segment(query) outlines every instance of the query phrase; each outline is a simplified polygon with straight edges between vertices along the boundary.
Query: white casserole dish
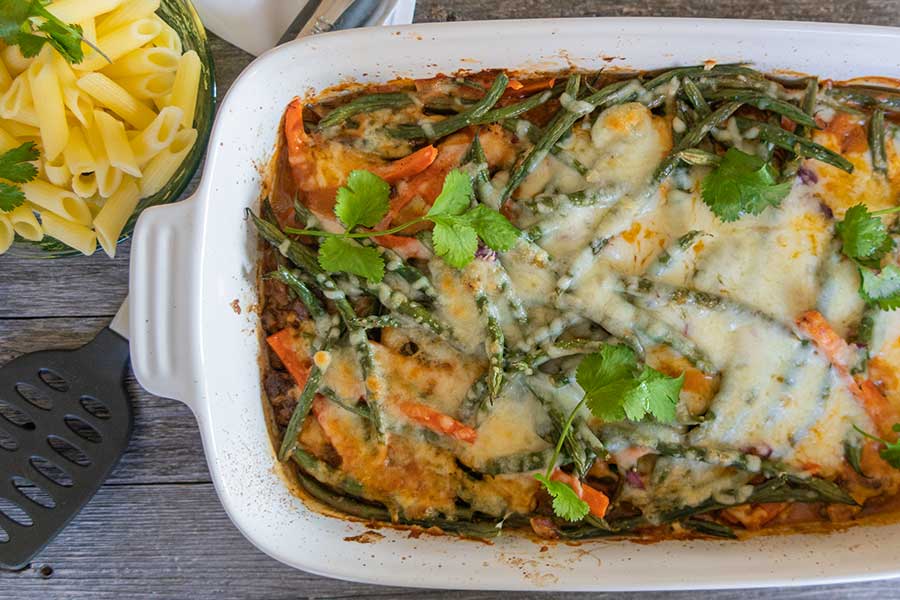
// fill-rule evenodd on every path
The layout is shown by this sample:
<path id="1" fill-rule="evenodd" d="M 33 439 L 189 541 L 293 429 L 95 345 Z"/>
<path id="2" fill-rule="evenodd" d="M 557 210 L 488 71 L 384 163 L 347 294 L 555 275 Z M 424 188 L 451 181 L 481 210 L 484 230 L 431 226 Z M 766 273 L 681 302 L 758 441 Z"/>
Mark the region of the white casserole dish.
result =
<path id="1" fill-rule="evenodd" d="M 283 109 L 292 97 L 348 80 L 378 82 L 397 76 L 425 77 L 462 68 L 562 69 L 571 66 L 593 69 L 611 65 L 638 68 L 659 68 L 714 59 L 725 62 L 750 60 L 762 70 L 787 69 L 840 78 L 868 75 L 900 76 L 900 29 L 805 23 L 662 19 L 581 19 L 465 23 L 377 28 L 317 36 L 276 48 L 258 59 L 236 80 L 218 112 L 201 183 L 194 197 L 175 205 L 145 210 L 134 235 L 131 269 L 131 353 L 138 381 L 151 392 L 185 401 L 196 414 L 213 480 L 224 507 L 235 524 L 257 547 L 282 562 L 314 573 L 381 584 L 457 588 L 577 590 L 631 590 L 776 586 L 864 580 L 900 575 L 895 555 L 900 526 L 860 526 L 840 533 L 760 537 L 746 541 L 668 541 L 645 546 L 625 541 L 590 542 L 578 547 L 558 544 L 541 553 L 541 544 L 510 534 L 488 544 L 382 529 L 383 540 L 367 545 L 344 540 L 368 529 L 362 524 L 316 514 L 290 493 L 278 472 L 263 415 L 257 358 L 260 350 L 255 305 L 256 236 L 241 214 L 245 206 L 256 206 L 261 166 L 272 151 Z M 238 315 L 231 303 L 236 298 L 244 310 Z"/>

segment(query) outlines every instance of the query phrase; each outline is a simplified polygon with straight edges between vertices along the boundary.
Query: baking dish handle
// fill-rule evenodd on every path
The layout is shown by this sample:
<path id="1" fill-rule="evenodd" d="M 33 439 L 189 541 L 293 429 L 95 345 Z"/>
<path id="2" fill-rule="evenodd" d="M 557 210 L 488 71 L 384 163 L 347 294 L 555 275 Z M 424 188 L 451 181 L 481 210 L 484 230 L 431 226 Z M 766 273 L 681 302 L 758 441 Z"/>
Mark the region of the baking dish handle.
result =
<path id="1" fill-rule="evenodd" d="M 199 260 L 201 240 L 199 214 L 201 203 L 196 194 L 185 200 L 171 205 L 148 208 L 142 212 L 135 229 L 132 244 L 130 268 L 130 347 L 133 370 L 138 381 L 146 390 L 156 395 L 180 400 L 192 408 L 198 393 L 196 385 L 199 362 L 198 307 L 196 300 L 199 296 Z"/>

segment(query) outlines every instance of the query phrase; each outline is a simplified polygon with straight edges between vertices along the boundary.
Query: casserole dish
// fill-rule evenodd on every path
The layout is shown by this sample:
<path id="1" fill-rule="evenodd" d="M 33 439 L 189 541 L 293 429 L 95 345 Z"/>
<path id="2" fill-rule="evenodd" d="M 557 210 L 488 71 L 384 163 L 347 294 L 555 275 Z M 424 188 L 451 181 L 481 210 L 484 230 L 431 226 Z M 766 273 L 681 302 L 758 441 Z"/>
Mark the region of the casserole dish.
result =
<path id="1" fill-rule="evenodd" d="M 654 19 L 587 19 L 419 26 L 334 34 L 301 41 L 271 51 L 252 64 L 236 82 L 222 106 L 201 185 L 192 199 L 164 209 L 150 209 L 140 220 L 132 254 L 132 358 L 139 381 L 152 393 L 186 400 L 198 419 L 213 479 L 227 512 L 241 531 L 262 550 L 284 562 L 315 573 L 382 584 L 417 585 L 421 571 L 442 573 L 427 584 L 452 588 L 617 590 L 733 587 L 838 582 L 899 575 L 888 552 L 900 526 L 860 526 L 843 533 L 760 537 L 738 543 L 714 541 L 668 541 L 646 546 L 620 541 L 595 542 L 579 547 L 557 544 L 542 552 L 540 545 L 521 537 L 502 537 L 490 545 L 384 529 L 375 545 L 361 545 L 352 539 L 367 530 L 365 524 L 334 519 L 312 511 L 288 489 L 276 468 L 262 407 L 257 360 L 260 350 L 255 312 L 256 237 L 240 212 L 258 201 L 261 166 L 272 151 L 282 110 L 292 97 L 346 80 L 383 81 L 398 76 L 424 77 L 465 67 L 552 70 L 573 66 L 594 70 L 606 64 L 639 69 L 698 63 L 711 58 L 721 62 L 750 61 L 761 70 L 789 69 L 839 78 L 900 72 L 900 31 L 884 28 L 791 23 Z M 842 48 L 840 57 L 822 57 L 816 49 L 825 43 Z M 506 44 L 495 45 L 499 29 Z"/>

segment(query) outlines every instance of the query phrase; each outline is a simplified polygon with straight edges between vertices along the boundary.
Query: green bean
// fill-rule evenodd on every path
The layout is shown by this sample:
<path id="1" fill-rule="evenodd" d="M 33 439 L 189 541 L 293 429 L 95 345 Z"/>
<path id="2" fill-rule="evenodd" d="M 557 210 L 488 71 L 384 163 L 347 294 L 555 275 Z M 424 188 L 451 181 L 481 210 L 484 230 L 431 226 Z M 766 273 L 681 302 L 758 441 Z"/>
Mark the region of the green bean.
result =
<path id="1" fill-rule="evenodd" d="M 488 394 L 487 389 L 487 373 L 477 379 L 470 387 L 467 392 L 457 411 L 458 416 L 461 421 L 469 425 L 474 424 L 480 411 L 484 408 L 487 403 Z"/>
<path id="2" fill-rule="evenodd" d="M 545 130 L 543 136 L 516 165 L 511 173 L 507 184 L 500 193 L 500 204 L 510 197 L 515 190 L 546 156 L 549 151 L 571 128 L 577 120 L 590 112 L 589 110 L 581 110 L 571 111 L 563 107 L 556 115 Z M 629 82 L 618 82 L 608 85 L 580 101 L 578 106 L 590 106 L 592 111 L 598 107 L 627 101 L 637 96 L 640 85 L 633 80 Z M 571 86 L 577 89 L 577 83 L 581 81 L 579 75 L 570 76 L 570 81 L 576 82 Z"/>
<path id="3" fill-rule="evenodd" d="M 801 106 L 804 113 L 810 116 L 814 114 L 818 89 L 818 78 L 812 77 L 807 79 L 806 86 Z M 800 157 L 795 155 L 790 160 L 786 162 L 782 169 L 782 181 L 790 181 L 795 177 L 799 169 L 800 161 Z M 794 133 L 799 136 L 806 136 L 808 132 L 806 126 L 798 125 Z"/>
<path id="4" fill-rule="evenodd" d="M 487 381 L 488 399 L 492 403 L 496 400 L 502 389 L 505 379 L 503 370 L 505 351 L 505 337 L 499 322 L 496 309 L 483 291 L 476 294 L 476 305 L 485 323 L 486 336 L 485 341 L 485 351 L 489 360 Z"/>
<path id="5" fill-rule="evenodd" d="M 584 440 L 581 434 L 582 420 L 577 416 L 578 426 L 574 425 L 562 444 L 567 455 L 573 461 L 575 474 L 579 479 L 583 479 L 592 465 L 596 456 L 595 451 Z M 538 393 L 529 381 L 526 385 L 533 395 L 539 400 L 546 410 L 555 429 L 557 438 L 562 432 L 568 417 L 555 400 L 549 399 Z"/>
<path id="6" fill-rule="evenodd" d="M 732 528 L 721 523 L 704 519 L 694 518 L 688 518 L 682 521 L 682 525 L 699 533 L 710 536 L 731 539 L 736 539 L 737 537 Z"/>
<path id="7" fill-rule="evenodd" d="M 654 181 L 659 182 L 665 179 L 678 164 L 681 160 L 680 153 L 684 150 L 696 146 L 711 130 L 724 122 L 744 104 L 740 101 L 732 101 L 723 104 L 707 116 L 699 121 L 697 125 L 686 133 L 679 143 L 660 164 L 654 175 Z"/>
<path id="8" fill-rule="evenodd" d="M 295 293 L 310 315 L 314 319 L 318 319 L 329 316 L 323 306 L 313 293 L 300 278 L 291 270 L 284 265 L 280 265 L 277 271 L 270 274 L 271 277 L 280 281 L 286 285 Z"/>
<path id="9" fill-rule="evenodd" d="M 868 140 L 873 170 L 884 175 L 887 174 L 887 158 L 885 142 L 886 131 L 885 130 L 885 111 L 880 108 L 876 108 L 873 112 L 869 120 L 868 127 Z"/>
<path id="10" fill-rule="evenodd" d="M 866 477 L 861 465 L 861 460 L 862 446 L 858 443 L 854 443 L 849 440 L 845 440 L 844 445 L 844 453 L 845 459 L 854 471 L 861 476 Z"/>
<path id="11" fill-rule="evenodd" d="M 397 92 L 395 93 L 378 93 L 360 96 L 330 111 L 327 116 L 322 119 L 317 126 L 319 130 L 334 126 L 342 123 L 347 119 L 358 114 L 388 108 L 399 108 L 410 105 L 413 101 L 407 93 Z"/>
<path id="12" fill-rule="evenodd" d="M 831 96 L 840 100 L 852 102 L 868 108 L 876 107 L 886 111 L 900 111 L 900 93 L 886 89 L 873 88 L 862 86 L 845 86 L 843 87 L 835 87 L 827 90 L 826 93 Z"/>
<path id="13" fill-rule="evenodd" d="M 677 156 L 679 160 L 687 164 L 695 166 L 718 166 L 722 159 L 719 155 L 696 148 L 687 148 L 680 151 Z"/>
<path id="14" fill-rule="evenodd" d="M 500 122 L 504 128 L 518 136 L 524 134 L 527 139 L 534 144 L 541 140 L 543 132 L 540 128 L 528 121 L 523 119 L 507 119 Z M 588 174 L 589 170 L 586 166 L 564 149 L 558 145 L 558 143 L 550 148 L 549 152 L 555 156 L 558 160 L 568 167 L 571 168 L 583 176 Z"/>
<path id="15" fill-rule="evenodd" d="M 297 444 L 297 437 L 304 422 L 311 408 L 314 397 L 318 390 L 324 371 L 314 361 L 295 408 L 284 432 L 281 444 L 277 456 L 279 461 L 285 462 Z"/>
<path id="16" fill-rule="evenodd" d="M 554 213 L 569 206 L 576 207 L 601 206 L 608 206 L 619 200 L 625 193 L 625 189 L 619 185 L 609 185 L 605 186 L 590 188 L 566 194 L 540 194 L 531 198 L 522 199 L 522 205 L 533 212 L 541 214 Z"/>
<path id="17" fill-rule="evenodd" d="M 875 322 L 879 309 L 868 304 L 864 307 L 862 315 L 853 340 L 855 344 L 861 348 L 858 360 L 851 370 L 851 374 L 865 373 L 870 358 L 873 354 L 872 342 L 874 335 Z"/>
<path id="18" fill-rule="evenodd" d="M 686 97 L 701 118 L 707 116 L 711 113 L 711 109 L 702 93 L 692 79 L 686 77 L 682 82 Z"/>
<path id="19" fill-rule="evenodd" d="M 658 277 L 665 273 L 674 262 L 684 256 L 689 248 L 691 248 L 695 240 L 700 236 L 705 235 L 705 233 L 699 230 L 691 230 L 681 236 L 661 252 L 647 268 L 646 274 L 653 277 Z"/>
<path id="20" fill-rule="evenodd" d="M 744 117 L 736 117 L 738 125 L 745 129 L 756 128 L 761 139 L 803 157 L 812 158 L 836 167 L 851 174 L 854 168 L 852 163 L 840 155 L 822 146 L 804 138 L 795 135 L 777 126 Z"/>
<path id="21" fill-rule="evenodd" d="M 801 108 L 790 103 L 776 98 L 768 94 L 754 91 L 727 89 L 721 89 L 707 93 L 706 97 L 712 100 L 722 100 L 739 101 L 756 107 L 761 110 L 773 112 L 783 116 L 800 125 L 817 129 L 819 128 L 814 118 Z"/>
<path id="22" fill-rule="evenodd" d="M 509 79 L 505 73 L 499 73 L 492 85 L 483 98 L 466 110 L 442 120 L 424 125 L 404 125 L 390 129 L 389 133 L 395 137 L 406 139 L 424 138 L 430 140 L 439 139 L 475 123 L 493 107 L 506 89 Z"/>
<path id="23" fill-rule="evenodd" d="M 303 470 L 297 470 L 297 476 L 306 492 L 316 500 L 338 512 L 362 519 L 386 522 L 391 522 L 391 516 L 388 510 L 382 506 L 374 506 L 351 497 L 333 491 L 318 481 L 310 474 Z"/>
<path id="24" fill-rule="evenodd" d="M 706 65 L 700 65 L 674 68 L 664 72 L 656 76 L 643 85 L 644 87 L 651 90 L 664 84 L 676 77 L 681 78 L 699 76 L 714 78 L 727 75 L 741 75 L 757 79 L 764 79 L 764 76 L 759 72 L 751 68 L 738 64 L 723 64 L 710 67 Z"/>
<path id="25" fill-rule="evenodd" d="M 543 450 L 530 452 L 523 452 L 490 458 L 484 464 L 480 471 L 490 475 L 494 475 L 512 473 L 522 473 L 526 472 L 546 469 L 553 454 L 553 448 L 548 448 Z"/>
<path id="26" fill-rule="evenodd" d="M 685 459 L 715 465 L 734 468 L 751 473 L 762 473 L 768 476 L 778 475 L 784 471 L 783 467 L 758 456 L 728 449 L 719 449 L 659 442 L 654 449 L 661 455 Z"/>
<path id="27" fill-rule="evenodd" d="M 439 319 L 430 309 L 411 299 L 400 290 L 394 289 L 385 282 L 375 283 L 368 280 L 363 280 L 362 284 L 367 291 L 372 294 L 389 310 L 410 318 L 414 323 L 427 329 L 433 333 L 446 339 L 451 342 L 453 337 L 451 327 Z"/>
<path id="28" fill-rule="evenodd" d="M 386 272 L 395 274 L 408 283 L 411 292 L 419 292 L 431 301 L 437 299 L 438 293 L 428 276 L 419 269 L 415 267 L 394 251 L 378 244 L 370 238 L 362 238 L 358 240 L 362 245 L 376 249 L 384 260 Z"/>
<path id="29" fill-rule="evenodd" d="M 362 329 L 375 329 L 387 327 L 399 327 L 402 325 L 391 315 L 371 315 L 366 317 L 356 319 L 355 324 Z"/>
<path id="30" fill-rule="evenodd" d="M 342 398 L 332 389 L 326 386 L 321 386 L 319 392 L 325 397 L 335 404 L 348 411 L 369 421 L 373 420 L 372 419 L 371 411 L 368 406 L 348 401 Z"/>

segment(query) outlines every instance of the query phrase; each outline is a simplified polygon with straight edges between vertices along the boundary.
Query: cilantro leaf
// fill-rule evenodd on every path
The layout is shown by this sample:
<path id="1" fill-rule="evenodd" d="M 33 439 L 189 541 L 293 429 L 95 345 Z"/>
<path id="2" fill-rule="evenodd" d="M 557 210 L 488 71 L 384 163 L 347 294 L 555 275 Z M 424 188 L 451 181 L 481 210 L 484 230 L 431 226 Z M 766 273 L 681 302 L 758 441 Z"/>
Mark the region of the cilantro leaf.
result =
<path id="1" fill-rule="evenodd" d="M 588 355 L 581 361 L 576 372 L 576 379 L 584 391 L 587 406 L 593 415 L 606 421 L 628 420 L 639 421 L 649 414 L 661 422 L 673 422 L 680 391 L 683 383 L 683 376 L 672 378 L 649 367 L 638 368 L 635 353 L 627 346 L 605 344 L 599 352 Z"/>
<path id="2" fill-rule="evenodd" d="M 377 250 L 373 248 L 360 246 L 346 240 L 336 237 L 328 237 L 319 245 L 318 262 L 322 268 L 330 272 L 337 272 L 341 271 L 358 275 L 374 282 L 380 282 L 384 275 L 384 262 Z"/>
<path id="3" fill-rule="evenodd" d="M 870 214 L 867 207 L 863 204 L 857 204 L 847 210 L 842 221 L 836 223 L 836 231 L 842 242 L 842 250 L 845 255 L 863 265 L 871 267 L 877 267 L 884 255 L 893 248 L 893 243 L 881 218 L 876 215 Z"/>
<path id="4" fill-rule="evenodd" d="M 520 230 L 515 227 L 500 213 L 484 205 L 479 204 L 465 213 L 464 217 L 467 223 L 472 227 L 487 246 L 496 251 L 506 251 L 513 247 L 521 234 Z"/>
<path id="5" fill-rule="evenodd" d="M 13 35 L 20 30 L 25 22 L 31 14 L 31 2 L 24 2 L 21 0 L 0 0 L 0 37 L 6 38 Z"/>
<path id="6" fill-rule="evenodd" d="M 701 183 L 701 198 L 722 221 L 735 221 L 748 214 L 758 215 L 771 206 L 778 206 L 788 194 L 792 184 L 788 182 L 777 184 L 772 168 L 766 161 L 759 157 L 745 153 L 733 147 L 728 149 L 718 167 L 706 176 Z"/>
<path id="7" fill-rule="evenodd" d="M 442 190 L 431 207 L 426 216 L 431 217 L 439 215 L 450 215 L 457 216 L 462 214 L 469 206 L 473 194 L 473 190 L 470 177 L 459 169 L 454 169 L 449 172 L 445 178 Z"/>
<path id="8" fill-rule="evenodd" d="M 79 63 L 84 59 L 81 44 L 84 40 L 81 26 L 66 24 L 45 8 L 43 0 L 0 0 L 0 35 L 7 44 L 19 45 L 23 56 L 30 57 L 35 56 L 45 43 L 49 43 L 67 60 L 72 63 Z M 36 29 L 46 35 L 35 35 L 34 24 L 30 21 L 34 17 L 41 18 Z"/>
<path id="9" fill-rule="evenodd" d="M 879 453 L 880 457 L 891 466 L 896 469 L 900 469 L 900 441 L 892 443 L 881 438 L 868 433 L 854 425 L 854 428 L 865 437 L 881 443 L 885 446 Z M 896 423 L 892 427 L 893 432 L 900 432 L 900 423 Z"/>
<path id="10" fill-rule="evenodd" d="M 894 310 L 900 307 L 900 268 L 890 263 L 878 272 L 862 267 L 859 270 L 861 278 L 860 294 L 867 303 L 883 310 Z"/>
<path id="11" fill-rule="evenodd" d="M 552 505 L 555 515 L 572 522 L 579 521 L 589 514 L 589 507 L 587 503 L 579 497 L 570 486 L 562 482 L 552 480 L 543 474 L 535 474 L 535 478 L 540 482 L 552 498 Z"/>
<path id="12" fill-rule="evenodd" d="M 30 162 L 39 159 L 39 152 L 34 142 L 26 142 L 15 148 L 9 150 L 0 155 L 0 179 L 5 179 L 17 183 L 24 183 L 33 179 L 37 174 L 37 168 Z"/>
<path id="13" fill-rule="evenodd" d="M 346 185 L 338 188 L 336 203 L 334 209 L 335 214 L 349 231 L 358 225 L 372 227 L 382 220 L 389 210 L 390 185 L 380 177 L 366 170 L 353 170 L 348 177 Z"/>
<path id="14" fill-rule="evenodd" d="M 2 182 L 0 182 L 0 213 L 12 211 L 19 206 L 25 201 L 25 196 L 21 189 L 13 185 Z"/>
<path id="15" fill-rule="evenodd" d="M 432 240 L 434 245 L 435 253 L 451 266 L 458 268 L 462 268 L 472 261 L 478 246 L 478 240 L 475 230 L 458 217 L 447 215 L 439 215 L 431 219 L 435 224 L 432 234 Z"/>

